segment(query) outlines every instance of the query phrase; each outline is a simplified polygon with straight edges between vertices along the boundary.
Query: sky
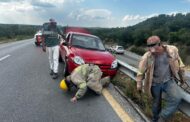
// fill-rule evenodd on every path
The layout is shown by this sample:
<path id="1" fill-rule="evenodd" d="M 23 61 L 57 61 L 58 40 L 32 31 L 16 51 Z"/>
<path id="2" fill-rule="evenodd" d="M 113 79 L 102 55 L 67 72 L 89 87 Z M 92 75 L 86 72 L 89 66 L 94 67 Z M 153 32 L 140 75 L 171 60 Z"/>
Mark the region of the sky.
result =
<path id="1" fill-rule="evenodd" d="M 180 13 L 185 14 L 190 12 L 190 0 L 0 0 L 0 24 L 22 24 L 37 25 L 41 25 L 45 22 L 47 22 L 50 18 L 54 18 L 58 24 L 64 26 L 68 25 L 68 26 L 91 27 L 125 27 L 134 25 L 145 20 L 154 16 L 158 16 L 160 14 L 175 15 L 176 13 Z"/>

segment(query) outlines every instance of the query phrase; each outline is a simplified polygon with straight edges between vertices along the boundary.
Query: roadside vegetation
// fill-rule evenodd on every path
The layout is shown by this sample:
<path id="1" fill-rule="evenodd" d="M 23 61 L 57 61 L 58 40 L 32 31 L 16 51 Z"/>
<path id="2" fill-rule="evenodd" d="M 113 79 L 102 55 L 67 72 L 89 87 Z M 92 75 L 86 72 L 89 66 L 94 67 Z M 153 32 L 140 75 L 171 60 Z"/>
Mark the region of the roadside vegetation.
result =
<path id="1" fill-rule="evenodd" d="M 123 73 L 119 71 L 118 71 L 117 75 L 113 78 L 112 83 L 117 86 L 118 86 L 120 90 L 122 90 L 123 93 L 139 106 L 142 112 L 150 119 L 152 115 L 151 109 L 152 107 L 151 100 L 149 99 L 148 98 L 145 94 L 141 93 L 141 94 L 137 92 L 136 87 L 136 81 L 132 80 L 131 78 L 127 76 Z M 180 112 L 176 112 L 175 115 L 174 114 L 170 120 L 170 122 L 190 122 L 190 118 Z M 164 104 L 163 105 L 164 107 Z"/>
<path id="2" fill-rule="evenodd" d="M 29 25 L 25 25 L 11 24 L 0 24 L 0 43 L 15 41 L 26 39 L 33 38 L 33 37 L 37 30 L 39 30 L 40 26 Z"/>

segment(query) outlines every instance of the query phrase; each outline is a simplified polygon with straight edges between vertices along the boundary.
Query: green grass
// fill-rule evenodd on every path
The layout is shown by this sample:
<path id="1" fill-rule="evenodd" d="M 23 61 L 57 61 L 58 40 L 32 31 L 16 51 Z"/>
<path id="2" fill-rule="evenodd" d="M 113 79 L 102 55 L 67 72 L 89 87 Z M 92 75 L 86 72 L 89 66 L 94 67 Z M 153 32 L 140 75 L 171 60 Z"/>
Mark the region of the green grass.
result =
<path id="1" fill-rule="evenodd" d="M 20 41 L 21 40 L 33 38 L 33 36 L 17 35 L 19 36 L 11 37 L 13 38 L 0 37 L 0 43 L 5 43 L 9 42 Z"/>
<path id="2" fill-rule="evenodd" d="M 138 103 L 138 105 L 147 117 L 151 118 L 152 116 L 152 109 L 151 111 L 152 105 L 151 100 L 149 99 L 147 95 L 143 94 L 143 92 L 140 96 L 140 93 L 137 92 L 136 87 L 136 81 L 133 80 L 127 76 L 123 73 L 119 71 L 118 71 L 117 75 L 112 79 L 112 83 L 120 88 L 126 96 L 133 100 L 137 105 Z M 190 118 L 184 115 L 180 112 L 176 112 L 170 120 L 170 122 L 190 122 Z M 165 102 L 164 101 L 162 106 L 165 106 Z"/>

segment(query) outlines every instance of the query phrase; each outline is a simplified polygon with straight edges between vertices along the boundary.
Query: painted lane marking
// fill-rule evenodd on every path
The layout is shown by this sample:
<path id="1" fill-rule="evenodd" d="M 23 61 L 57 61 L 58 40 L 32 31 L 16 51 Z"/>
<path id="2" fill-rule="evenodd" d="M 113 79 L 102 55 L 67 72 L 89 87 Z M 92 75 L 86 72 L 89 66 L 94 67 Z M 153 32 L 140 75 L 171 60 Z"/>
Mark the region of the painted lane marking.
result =
<path id="1" fill-rule="evenodd" d="M 11 56 L 9 55 L 7 55 L 5 56 L 1 58 L 0 57 L 0 61 L 2 61 L 7 58 Z"/>
<path id="2" fill-rule="evenodd" d="M 123 109 L 120 105 L 112 96 L 109 92 L 108 90 L 104 89 L 103 89 L 102 93 L 104 97 L 105 97 L 108 102 L 112 107 L 122 121 L 123 122 L 134 122 L 132 118 L 128 115 L 126 111 L 124 110 Z"/>

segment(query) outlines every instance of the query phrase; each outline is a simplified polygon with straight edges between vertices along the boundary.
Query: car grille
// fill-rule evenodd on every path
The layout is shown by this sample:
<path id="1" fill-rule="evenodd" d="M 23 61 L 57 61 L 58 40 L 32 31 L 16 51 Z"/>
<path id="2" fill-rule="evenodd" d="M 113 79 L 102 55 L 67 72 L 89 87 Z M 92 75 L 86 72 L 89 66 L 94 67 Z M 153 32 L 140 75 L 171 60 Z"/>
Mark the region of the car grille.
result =
<path id="1" fill-rule="evenodd" d="M 100 68 L 101 69 L 103 70 L 110 69 L 111 66 L 109 65 L 98 65 Z"/>

